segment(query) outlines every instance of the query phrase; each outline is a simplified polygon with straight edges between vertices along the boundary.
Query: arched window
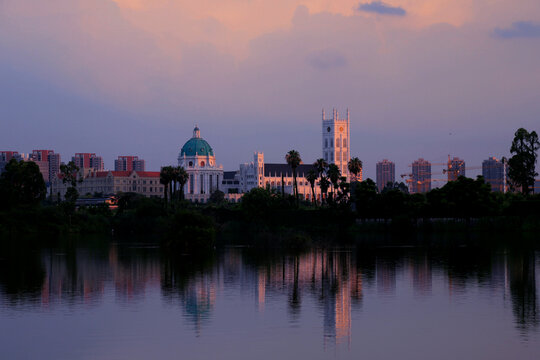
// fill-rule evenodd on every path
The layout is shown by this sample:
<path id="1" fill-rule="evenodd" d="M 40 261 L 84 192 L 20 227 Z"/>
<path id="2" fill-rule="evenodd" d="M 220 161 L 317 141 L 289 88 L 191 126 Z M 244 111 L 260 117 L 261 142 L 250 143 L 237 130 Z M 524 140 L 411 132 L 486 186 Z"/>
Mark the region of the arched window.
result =
<path id="1" fill-rule="evenodd" d="M 204 167 L 205 166 L 205 162 L 203 161 L 201 161 L 200 164 L 201 167 Z"/>
<path id="2" fill-rule="evenodd" d="M 330 147 L 331 147 L 335 146 L 333 144 L 333 139 L 330 139 Z"/>
<path id="3" fill-rule="evenodd" d="M 190 160 L 188 166 L 191 167 L 193 166 L 193 162 L 191 161 Z"/>
<path id="4" fill-rule="evenodd" d="M 343 140 L 343 148 L 346 148 L 347 146 L 347 140 L 345 137 Z"/>
<path id="5" fill-rule="evenodd" d="M 325 139 L 324 147 L 327 148 L 328 146 L 328 139 Z"/>

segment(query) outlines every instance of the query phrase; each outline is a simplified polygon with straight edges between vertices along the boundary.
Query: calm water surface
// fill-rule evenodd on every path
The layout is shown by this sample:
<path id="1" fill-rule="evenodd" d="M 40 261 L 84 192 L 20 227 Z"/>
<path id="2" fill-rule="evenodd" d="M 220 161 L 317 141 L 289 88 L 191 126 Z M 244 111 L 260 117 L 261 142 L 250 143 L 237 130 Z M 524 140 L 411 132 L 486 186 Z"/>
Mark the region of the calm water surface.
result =
<path id="1" fill-rule="evenodd" d="M 188 257 L 170 258 L 152 246 L 98 242 L 90 245 L 64 246 L 32 252 L 22 249 L 3 249 L 0 255 L 0 359 L 382 359 L 540 359 L 540 341 L 537 290 L 538 285 L 539 253 L 531 248 L 509 248 L 501 246 L 480 250 L 474 246 L 430 247 L 400 247 L 386 246 L 328 250 L 312 250 L 299 255 L 269 254 L 244 248 L 228 248 L 211 257 L 193 262 Z"/>

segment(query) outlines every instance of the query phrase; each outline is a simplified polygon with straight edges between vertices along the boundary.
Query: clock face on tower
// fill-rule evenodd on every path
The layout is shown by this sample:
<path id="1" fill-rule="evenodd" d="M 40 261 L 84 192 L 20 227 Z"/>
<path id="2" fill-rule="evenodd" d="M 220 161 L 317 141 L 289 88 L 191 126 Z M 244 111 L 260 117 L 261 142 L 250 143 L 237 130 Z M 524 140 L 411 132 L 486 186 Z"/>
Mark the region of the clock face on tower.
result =
<path id="1" fill-rule="evenodd" d="M 343 127 L 341 127 L 339 128 L 340 132 L 343 132 Z"/>
<path id="2" fill-rule="evenodd" d="M 329 126 L 327 129 L 327 132 L 331 132 L 331 128 Z"/>

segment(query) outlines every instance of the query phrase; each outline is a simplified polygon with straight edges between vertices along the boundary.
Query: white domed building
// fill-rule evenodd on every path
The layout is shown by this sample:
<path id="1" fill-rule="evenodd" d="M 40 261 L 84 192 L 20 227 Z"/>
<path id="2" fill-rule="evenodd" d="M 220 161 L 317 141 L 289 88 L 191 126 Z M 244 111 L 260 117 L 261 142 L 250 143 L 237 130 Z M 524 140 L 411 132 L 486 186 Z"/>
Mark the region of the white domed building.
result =
<path id="1" fill-rule="evenodd" d="M 187 141 L 181 149 L 178 159 L 178 164 L 184 168 L 189 176 L 188 182 L 184 188 L 185 199 L 197 202 L 207 202 L 210 196 L 214 191 L 219 190 L 223 177 L 223 169 L 222 165 L 217 165 L 214 152 L 208 142 L 201 138 L 199 128 L 195 127 L 192 138 Z"/>

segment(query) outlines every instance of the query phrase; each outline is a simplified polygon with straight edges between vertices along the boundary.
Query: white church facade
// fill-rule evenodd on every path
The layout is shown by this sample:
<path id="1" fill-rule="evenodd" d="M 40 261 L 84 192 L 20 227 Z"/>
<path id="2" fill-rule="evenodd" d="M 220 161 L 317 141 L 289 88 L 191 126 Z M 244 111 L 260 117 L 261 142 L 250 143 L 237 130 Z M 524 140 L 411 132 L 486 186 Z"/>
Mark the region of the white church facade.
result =
<path id="1" fill-rule="evenodd" d="M 223 179 L 223 167 L 217 164 L 214 152 L 211 146 L 200 135 L 200 129 L 196 126 L 193 132 L 193 137 L 187 141 L 181 149 L 178 159 L 178 165 L 183 167 L 188 174 L 188 181 L 184 189 L 184 195 L 187 200 L 198 202 L 207 202 L 211 194 L 216 190 L 220 190 L 220 185 Z"/>
<path id="2" fill-rule="evenodd" d="M 226 199 L 237 202 L 243 194 L 257 187 L 274 189 L 277 193 L 283 191 L 287 194 L 293 194 L 293 181 L 292 169 L 285 163 L 264 163 L 264 153 L 255 151 L 252 162 L 241 164 L 237 171 L 223 171 L 223 167 L 217 164 L 215 154 L 208 142 L 201 138 L 199 128 L 195 127 L 192 138 L 187 141 L 181 149 L 178 159 L 178 164 L 184 168 L 189 176 L 188 182 L 184 188 L 185 198 L 190 201 L 201 202 L 207 202 L 210 196 L 216 189 L 226 193 Z M 322 115 L 322 158 L 329 163 L 333 163 L 337 165 L 341 172 L 349 180 L 348 162 L 350 158 L 350 117 L 348 109 L 346 118 L 340 118 L 338 111 L 334 108 L 332 117 L 327 119 L 323 108 Z M 312 191 L 310 183 L 306 179 L 307 173 L 315 167 L 311 164 L 301 164 L 297 169 L 297 181 L 299 194 L 306 200 L 312 200 Z M 320 187 L 317 181 L 314 188 L 317 201 L 321 199 Z"/>

